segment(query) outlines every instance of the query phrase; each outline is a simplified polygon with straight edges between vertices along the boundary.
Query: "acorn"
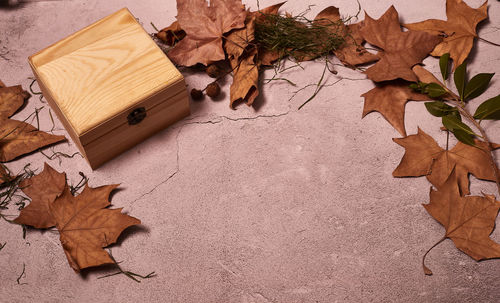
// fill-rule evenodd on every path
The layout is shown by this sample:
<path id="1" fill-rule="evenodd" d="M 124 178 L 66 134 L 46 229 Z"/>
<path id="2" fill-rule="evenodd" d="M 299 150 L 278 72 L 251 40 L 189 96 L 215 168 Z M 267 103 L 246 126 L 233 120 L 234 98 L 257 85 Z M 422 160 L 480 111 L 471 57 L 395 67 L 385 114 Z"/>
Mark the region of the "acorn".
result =
<path id="1" fill-rule="evenodd" d="M 206 70 L 207 75 L 208 75 L 213 78 L 216 78 L 220 76 L 221 72 L 217 65 L 213 64 L 211 65 L 209 65 Z"/>
<path id="2" fill-rule="evenodd" d="M 201 100 L 203 97 L 203 93 L 202 91 L 195 88 L 193 88 L 190 93 L 193 100 Z"/>
<path id="3" fill-rule="evenodd" d="M 212 99 L 218 97 L 220 93 L 220 86 L 216 83 L 218 82 L 213 82 L 209 84 L 208 84 L 206 88 L 206 94 L 212 98 Z"/>

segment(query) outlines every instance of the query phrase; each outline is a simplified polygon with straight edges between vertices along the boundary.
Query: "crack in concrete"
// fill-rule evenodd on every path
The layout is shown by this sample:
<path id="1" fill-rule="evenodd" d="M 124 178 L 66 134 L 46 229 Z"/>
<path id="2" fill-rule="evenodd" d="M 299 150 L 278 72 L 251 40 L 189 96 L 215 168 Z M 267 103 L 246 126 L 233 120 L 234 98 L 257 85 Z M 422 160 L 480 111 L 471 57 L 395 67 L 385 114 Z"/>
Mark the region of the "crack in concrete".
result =
<path id="1" fill-rule="evenodd" d="M 251 117 L 245 117 L 233 118 L 225 116 L 216 116 L 213 120 L 199 121 L 187 122 L 183 124 L 178 127 L 179 131 L 177 132 L 176 139 L 176 166 L 175 171 L 148 191 L 142 194 L 131 202 L 129 205 L 129 211 L 131 212 L 135 203 L 139 200 L 152 193 L 158 188 L 165 184 L 180 172 L 180 158 L 179 153 L 180 149 L 179 144 L 179 137 L 183 129 L 186 125 L 199 124 L 217 124 L 221 123 L 225 120 L 231 121 L 233 122 L 238 121 L 251 120 L 255 120 L 263 118 L 277 118 L 288 115 L 291 111 L 289 110 L 283 113 L 270 115 L 259 115 Z"/>

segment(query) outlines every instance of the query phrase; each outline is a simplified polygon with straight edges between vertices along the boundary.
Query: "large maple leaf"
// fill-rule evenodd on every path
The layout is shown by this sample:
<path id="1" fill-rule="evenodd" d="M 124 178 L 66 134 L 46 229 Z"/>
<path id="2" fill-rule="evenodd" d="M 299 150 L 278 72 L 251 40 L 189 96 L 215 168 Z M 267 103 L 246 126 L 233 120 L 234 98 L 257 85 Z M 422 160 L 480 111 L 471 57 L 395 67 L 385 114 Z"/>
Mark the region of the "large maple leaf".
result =
<path id="1" fill-rule="evenodd" d="M 71 193 L 69 187 L 66 185 L 61 195 L 49 204 L 50 211 L 55 221 L 60 234 L 60 240 L 69 263 L 72 268 L 77 272 L 84 268 L 115 263 L 109 255 L 103 248 L 115 242 L 123 230 L 130 226 L 140 224 L 140 220 L 122 213 L 121 208 L 115 209 L 106 209 L 110 204 L 108 198 L 110 194 L 118 185 L 110 185 L 93 188 L 86 186 L 81 194 L 75 197 Z"/>
<path id="2" fill-rule="evenodd" d="M 433 34 L 445 34 L 445 37 L 441 43 L 437 45 L 431 53 L 432 56 L 440 56 L 446 53 L 449 53 L 454 62 L 453 70 L 458 66 L 463 63 L 472 49 L 474 38 L 477 37 L 476 30 L 477 24 L 488 17 L 487 10 L 487 0 L 479 8 L 475 9 L 469 7 L 466 3 L 461 0 L 447 0 L 446 5 L 447 21 L 442 20 L 432 19 L 416 23 L 408 24 L 404 24 L 405 27 L 412 30 L 424 31 Z"/>
<path id="3" fill-rule="evenodd" d="M 50 211 L 49 206 L 62 192 L 66 183 L 66 177 L 65 173 L 60 173 L 55 170 L 46 163 L 45 163 L 43 171 L 37 175 L 22 181 L 19 186 L 25 194 L 31 198 L 30 204 L 21 210 L 20 214 L 14 221 L 15 223 L 33 226 L 36 228 L 49 228 L 55 226 L 56 222 Z"/>
<path id="4" fill-rule="evenodd" d="M 439 187 L 446 181 L 454 169 L 457 176 L 460 192 L 464 195 L 469 193 L 469 181 L 468 174 L 471 173 L 477 178 L 491 181 L 495 181 L 494 168 L 490 165 L 489 152 L 484 142 L 476 141 L 476 147 L 459 142 L 450 150 L 445 150 L 439 146 L 434 139 L 419 128 L 417 134 L 408 136 L 404 138 L 394 138 L 393 141 L 405 148 L 405 153 L 400 163 L 393 173 L 393 177 L 410 177 L 425 176 L 434 186 Z M 493 148 L 498 148 L 500 145 L 494 143 Z"/>
<path id="5" fill-rule="evenodd" d="M 431 189 L 430 196 L 430 203 L 423 205 L 430 215 L 443 225 L 446 231 L 444 238 L 450 238 L 454 243 L 456 247 L 477 261 L 485 259 L 496 258 L 500 258 L 500 245 L 494 241 L 489 237 L 494 228 L 497 215 L 500 208 L 500 202 L 495 200 L 495 197 L 491 195 L 477 196 L 469 196 L 463 197 L 460 195 L 457 176 L 454 170 L 447 179 L 443 185 L 436 186 L 437 190 Z M 432 273 L 424 264 L 424 270 L 428 275 Z"/>
<path id="6" fill-rule="evenodd" d="M 394 80 L 380 85 L 361 95 L 365 99 L 362 117 L 364 117 L 369 113 L 375 111 L 379 112 L 401 135 L 406 136 L 406 133 L 404 121 L 405 107 L 406 103 L 411 100 L 416 101 L 421 101 L 430 100 L 427 95 L 418 93 L 409 88 L 409 83 L 402 80 Z"/>
<path id="7" fill-rule="evenodd" d="M 198 63 L 207 65 L 213 62 L 226 59 L 223 48 L 223 35 L 233 29 L 241 28 L 245 26 L 246 11 L 240 0 L 211 0 L 209 6 L 205 0 L 177 0 L 177 6 L 178 12 L 177 19 L 181 28 L 186 32 L 186 37 L 177 43 L 173 49 L 168 52 L 169 58 L 177 64 L 185 66 L 192 66 Z"/>
<path id="8" fill-rule="evenodd" d="M 5 162 L 10 161 L 20 156 L 34 151 L 42 147 L 65 140 L 65 136 L 56 136 L 38 130 L 34 127 L 26 122 L 14 120 L 9 118 L 16 113 L 23 104 L 25 99 L 29 97 L 28 93 L 22 90 L 21 86 L 5 87 L 0 87 L 0 162 Z"/>
<path id="9" fill-rule="evenodd" d="M 402 32 L 400 26 L 398 13 L 392 5 L 378 20 L 374 20 L 367 13 L 360 32 L 364 39 L 371 44 L 383 49 L 379 54 L 380 60 L 373 66 L 364 71 L 370 79 L 377 82 L 391 80 L 399 78 L 409 81 L 417 81 L 417 78 L 411 69 L 415 65 L 421 62 L 434 48 L 442 39 L 438 36 L 421 31 L 412 31 Z"/>

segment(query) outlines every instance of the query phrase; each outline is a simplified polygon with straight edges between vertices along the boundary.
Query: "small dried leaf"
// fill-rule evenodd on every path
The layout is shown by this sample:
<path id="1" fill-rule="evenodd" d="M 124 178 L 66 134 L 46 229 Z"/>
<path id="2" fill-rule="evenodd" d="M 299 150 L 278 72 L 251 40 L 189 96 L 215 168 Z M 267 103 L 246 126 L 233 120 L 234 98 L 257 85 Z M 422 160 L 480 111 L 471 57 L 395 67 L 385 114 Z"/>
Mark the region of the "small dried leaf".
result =
<path id="1" fill-rule="evenodd" d="M 164 42 L 168 45 L 171 46 L 175 45 L 178 41 L 182 40 L 186 35 L 185 31 L 181 28 L 178 22 L 179 21 L 174 21 L 171 25 L 167 27 L 162 29 L 157 33 L 155 35 L 156 37 Z"/>

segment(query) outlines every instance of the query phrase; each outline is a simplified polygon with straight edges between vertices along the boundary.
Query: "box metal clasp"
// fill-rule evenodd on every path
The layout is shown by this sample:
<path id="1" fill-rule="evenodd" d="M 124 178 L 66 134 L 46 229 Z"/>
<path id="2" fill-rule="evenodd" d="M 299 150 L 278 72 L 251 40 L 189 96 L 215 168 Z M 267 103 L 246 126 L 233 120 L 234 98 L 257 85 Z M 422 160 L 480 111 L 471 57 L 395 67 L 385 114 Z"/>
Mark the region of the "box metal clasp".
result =
<path id="1" fill-rule="evenodd" d="M 127 116 L 128 124 L 131 125 L 135 125 L 140 123 L 146 116 L 146 110 L 144 107 L 140 107 L 135 109 Z"/>

